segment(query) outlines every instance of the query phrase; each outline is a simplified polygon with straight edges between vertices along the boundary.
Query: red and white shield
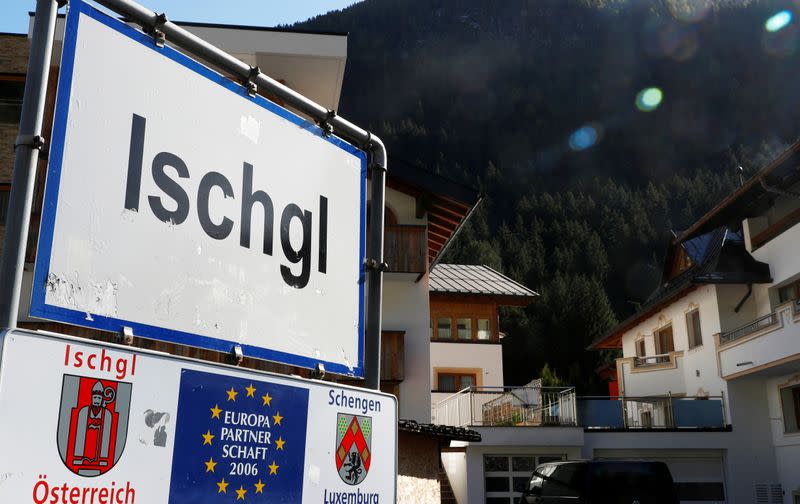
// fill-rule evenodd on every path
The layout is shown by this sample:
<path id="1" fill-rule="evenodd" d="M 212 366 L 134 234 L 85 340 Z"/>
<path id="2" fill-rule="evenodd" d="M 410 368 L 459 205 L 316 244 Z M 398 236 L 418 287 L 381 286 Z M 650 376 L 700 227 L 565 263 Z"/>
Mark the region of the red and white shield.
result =
<path id="1" fill-rule="evenodd" d="M 371 447 L 372 421 L 371 417 L 348 414 L 338 413 L 337 418 L 337 446 L 335 454 L 337 471 L 343 481 L 350 485 L 358 485 L 365 479 L 370 468 L 372 456 Z"/>
<path id="2" fill-rule="evenodd" d="M 101 475 L 110 470 L 120 458 L 124 449 L 127 436 L 131 392 L 132 384 L 124 382 L 64 374 L 57 435 L 57 444 L 62 461 L 75 474 L 89 477 Z"/>

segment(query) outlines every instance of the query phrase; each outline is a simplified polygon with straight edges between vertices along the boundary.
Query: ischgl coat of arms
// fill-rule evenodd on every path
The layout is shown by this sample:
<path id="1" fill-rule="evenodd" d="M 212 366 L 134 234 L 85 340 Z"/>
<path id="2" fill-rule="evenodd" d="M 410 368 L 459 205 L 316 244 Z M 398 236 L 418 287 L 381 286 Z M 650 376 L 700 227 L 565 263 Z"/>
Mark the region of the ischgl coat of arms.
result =
<path id="1" fill-rule="evenodd" d="M 367 416 L 361 416 L 342 413 L 337 414 L 337 447 L 335 453 L 337 471 L 341 479 L 349 485 L 358 485 L 365 479 L 370 468 L 372 455 L 371 450 L 372 418 Z"/>
<path id="2" fill-rule="evenodd" d="M 132 385 L 125 382 L 69 375 L 64 375 L 57 435 L 57 443 L 60 456 L 65 465 L 75 474 L 89 477 L 101 475 L 110 470 L 121 457 L 126 443 Z"/>

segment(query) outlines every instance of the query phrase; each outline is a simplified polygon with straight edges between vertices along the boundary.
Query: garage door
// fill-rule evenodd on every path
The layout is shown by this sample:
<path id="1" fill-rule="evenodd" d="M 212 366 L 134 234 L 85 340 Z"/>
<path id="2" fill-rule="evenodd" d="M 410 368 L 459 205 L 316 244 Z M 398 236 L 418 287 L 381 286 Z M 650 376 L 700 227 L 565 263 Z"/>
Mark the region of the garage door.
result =
<path id="1" fill-rule="evenodd" d="M 595 457 L 610 459 L 633 458 L 660 461 L 666 463 L 676 484 L 681 502 L 687 504 L 702 503 L 706 504 L 710 502 L 721 503 L 726 502 L 726 497 L 723 460 L 721 454 L 704 452 L 692 453 L 683 453 L 678 455 L 659 453 L 655 451 L 613 450 L 595 450 Z"/>
<path id="2" fill-rule="evenodd" d="M 538 464 L 555 461 L 565 460 L 566 456 L 562 454 L 542 455 L 516 454 L 512 455 L 484 455 L 484 476 L 485 500 L 486 504 L 514 504 L 527 484 L 533 470 Z"/>

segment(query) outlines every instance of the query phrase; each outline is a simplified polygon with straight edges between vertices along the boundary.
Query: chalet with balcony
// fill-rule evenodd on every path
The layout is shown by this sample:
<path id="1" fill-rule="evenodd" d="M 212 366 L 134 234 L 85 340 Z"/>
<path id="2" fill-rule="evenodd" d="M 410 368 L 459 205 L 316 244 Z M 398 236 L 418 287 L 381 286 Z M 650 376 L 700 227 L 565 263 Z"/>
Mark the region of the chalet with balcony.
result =
<path id="1" fill-rule="evenodd" d="M 620 394 L 669 397 L 721 397 L 724 405 L 724 417 L 739 441 L 725 447 L 728 478 L 726 493 L 730 502 L 778 502 L 787 504 L 800 501 L 800 370 L 800 254 L 796 253 L 800 244 L 800 143 L 794 144 L 685 231 L 675 234 L 669 246 L 662 284 L 637 312 L 589 347 L 594 349 L 613 348 L 622 350 L 622 357 L 616 360 Z M 643 424 L 675 414 L 672 402 L 640 411 L 638 421 Z M 741 450 L 741 440 L 747 438 L 747 450 Z"/>

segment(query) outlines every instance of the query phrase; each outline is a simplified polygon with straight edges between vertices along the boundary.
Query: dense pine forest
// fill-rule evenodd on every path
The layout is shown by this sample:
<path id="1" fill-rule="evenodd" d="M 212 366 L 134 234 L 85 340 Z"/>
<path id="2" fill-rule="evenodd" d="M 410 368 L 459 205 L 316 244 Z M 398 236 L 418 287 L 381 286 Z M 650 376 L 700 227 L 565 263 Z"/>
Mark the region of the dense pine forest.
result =
<path id="1" fill-rule="evenodd" d="M 380 134 L 393 157 L 481 189 L 487 199 L 448 253 L 445 262 L 490 265 L 542 294 L 530 308 L 503 313 L 506 384 L 521 384 L 539 375 L 546 363 L 564 381 L 579 386 L 586 392 L 604 390 L 592 371 L 614 355 L 586 351 L 585 346 L 635 310 L 659 282 L 665 248 L 670 232 L 687 226 L 739 184 L 739 165 L 746 178 L 798 137 L 798 107 L 800 100 L 800 30 L 791 16 L 799 5 L 790 1 L 703 0 L 366 0 L 351 7 L 314 18 L 296 28 L 349 32 L 348 60 L 340 113 Z M 784 25 L 780 30 L 766 21 L 783 10 Z"/>

